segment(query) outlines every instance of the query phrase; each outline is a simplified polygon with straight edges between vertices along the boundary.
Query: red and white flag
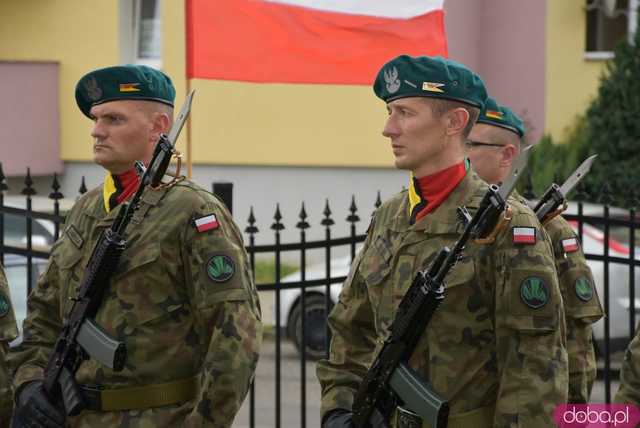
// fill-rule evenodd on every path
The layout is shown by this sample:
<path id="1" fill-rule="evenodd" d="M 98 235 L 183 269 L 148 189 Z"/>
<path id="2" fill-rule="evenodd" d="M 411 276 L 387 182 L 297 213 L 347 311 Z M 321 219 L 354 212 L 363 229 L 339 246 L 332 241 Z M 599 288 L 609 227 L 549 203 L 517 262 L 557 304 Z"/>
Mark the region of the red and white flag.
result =
<path id="1" fill-rule="evenodd" d="M 370 90 L 376 75 L 382 65 L 398 55 L 448 55 L 444 24 L 443 0 L 186 0 L 187 77 L 198 94 L 198 106 L 191 114 L 192 123 L 209 123 L 213 117 L 219 126 L 192 126 L 193 159 L 200 162 L 237 165 L 356 166 L 392 167 L 392 155 L 381 132 L 386 116 L 384 104 Z M 210 150 L 210 141 L 224 142 L 224 150 Z"/>
<path id="2" fill-rule="evenodd" d="M 195 226 L 198 232 L 204 232 L 209 230 L 216 229 L 220 226 L 215 215 L 211 214 L 196 219 L 194 220 Z"/>
<path id="3" fill-rule="evenodd" d="M 579 247 L 577 238 L 570 238 L 560 241 L 562 242 L 562 246 L 565 253 L 568 253 L 577 251 Z"/>
<path id="4" fill-rule="evenodd" d="M 536 229 L 533 227 L 513 227 L 513 243 L 522 244 L 536 244 Z"/>
<path id="5" fill-rule="evenodd" d="M 208 79 L 271 83 L 296 83 L 371 84 L 379 68 L 390 59 L 400 54 L 419 55 L 448 55 L 444 27 L 443 0 L 191 0 L 187 0 L 187 21 L 188 77 Z"/>

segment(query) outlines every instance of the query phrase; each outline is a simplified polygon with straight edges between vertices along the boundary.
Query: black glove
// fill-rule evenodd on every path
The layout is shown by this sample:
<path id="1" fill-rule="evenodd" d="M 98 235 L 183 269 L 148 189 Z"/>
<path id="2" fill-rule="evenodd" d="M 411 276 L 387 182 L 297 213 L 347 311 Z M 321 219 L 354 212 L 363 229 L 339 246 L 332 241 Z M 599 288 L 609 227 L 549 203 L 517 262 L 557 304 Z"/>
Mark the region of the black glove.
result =
<path id="1" fill-rule="evenodd" d="M 348 411 L 344 409 L 336 409 L 329 412 L 325 417 L 321 428 L 356 428 L 352 420 L 352 412 Z"/>
<path id="2" fill-rule="evenodd" d="M 23 386 L 19 393 L 18 400 L 14 414 L 11 428 L 64 428 L 66 425 L 66 417 L 63 409 L 56 408 L 50 401 L 43 388 L 42 381 L 32 381 Z"/>

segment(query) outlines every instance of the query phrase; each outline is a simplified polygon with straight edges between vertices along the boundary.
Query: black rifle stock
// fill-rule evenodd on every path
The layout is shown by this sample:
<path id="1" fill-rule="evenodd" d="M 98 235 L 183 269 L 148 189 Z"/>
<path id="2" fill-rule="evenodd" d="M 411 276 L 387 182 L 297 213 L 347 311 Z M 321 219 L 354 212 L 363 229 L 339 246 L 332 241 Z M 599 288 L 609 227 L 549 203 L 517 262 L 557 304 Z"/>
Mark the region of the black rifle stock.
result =
<path id="1" fill-rule="evenodd" d="M 354 398 L 353 411 L 353 421 L 357 428 L 369 427 L 372 414 L 376 409 L 387 422 L 396 406 L 401 405 L 416 413 L 433 428 L 442 428 L 447 426 L 449 407 L 447 401 L 436 393 L 428 382 L 424 380 L 408 365 L 408 361 L 444 296 L 445 287 L 444 279 L 460 257 L 469 239 L 480 239 L 491 233 L 498 223 L 506 209 L 506 202 L 495 185 L 491 185 L 473 216 L 463 207 L 458 208 L 458 215 L 465 226 L 462 234 L 452 249 L 445 247 L 441 250 L 428 268 L 418 272 L 398 307 L 394 320 L 389 329 L 390 331 L 373 363 L 362 381 Z"/>
<path id="2" fill-rule="evenodd" d="M 57 405 L 63 404 L 67 414 L 71 416 L 76 415 L 85 407 L 83 395 L 75 380 L 75 374 L 83 360 L 92 357 L 115 371 L 123 370 L 126 360 L 126 349 L 125 344 L 110 337 L 95 323 L 94 318 L 100 306 L 111 277 L 116 270 L 121 256 L 127 245 L 125 232 L 134 212 L 138 207 L 141 196 L 147 186 L 155 187 L 161 183 L 174 152 L 173 146 L 189 112 L 193 91 L 188 97 L 168 137 L 161 134 L 147 170 L 139 163 L 135 166 L 143 172 L 139 186 L 130 203 L 124 203 L 111 227 L 103 232 L 96 243 L 86 267 L 79 289 L 45 368 L 43 386 L 50 399 Z"/>

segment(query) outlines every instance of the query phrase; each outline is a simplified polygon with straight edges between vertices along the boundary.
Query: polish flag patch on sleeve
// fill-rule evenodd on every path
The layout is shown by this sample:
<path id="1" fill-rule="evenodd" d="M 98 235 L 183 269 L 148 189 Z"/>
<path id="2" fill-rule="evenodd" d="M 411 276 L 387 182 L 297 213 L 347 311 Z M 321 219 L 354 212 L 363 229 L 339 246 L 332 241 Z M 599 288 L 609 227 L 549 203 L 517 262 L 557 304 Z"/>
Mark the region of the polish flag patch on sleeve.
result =
<path id="1" fill-rule="evenodd" d="M 561 241 L 563 249 L 565 253 L 569 253 L 577 251 L 579 247 L 577 238 L 567 238 L 569 239 L 564 239 Z"/>
<path id="2" fill-rule="evenodd" d="M 216 229 L 220 226 L 215 215 L 214 214 L 210 214 L 199 218 L 194 219 L 194 223 L 196 228 L 198 232 L 204 232 L 210 230 Z"/>
<path id="3" fill-rule="evenodd" d="M 513 235 L 512 242 L 518 244 L 536 244 L 536 228 L 532 227 L 513 227 L 512 230 Z"/>

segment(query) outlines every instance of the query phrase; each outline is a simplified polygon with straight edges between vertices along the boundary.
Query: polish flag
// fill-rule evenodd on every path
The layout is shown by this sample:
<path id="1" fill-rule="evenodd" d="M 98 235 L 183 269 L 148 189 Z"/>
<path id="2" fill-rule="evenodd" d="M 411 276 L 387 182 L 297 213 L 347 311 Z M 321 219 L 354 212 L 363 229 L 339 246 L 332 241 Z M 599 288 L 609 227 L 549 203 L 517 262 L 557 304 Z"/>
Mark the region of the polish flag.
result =
<path id="1" fill-rule="evenodd" d="M 443 0 L 187 0 L 187 23 L 188 77 L 195 78 L 255 82 L 357 84 L 370 85 L 381 65 L 399 54 L 420 55 L 447 55 L 447 48 L 444 27 Z"/>
<path id="2" fill-rule="evenodd" d="M 443 0 L 186 0 L 187 74 L 191 88 L 197 90 L 197 106 L 191 113 L 192 123 L 214 123 L 214 126 L 192 127 L 193 160 L 204 163 L 234 165 L 333 167 L 393 167 L 393 156 L 386 139 L 381 134 L 387 115 L 385 104 L 373 95 L 372 85 L 377 72 L 384 63 L 399 55 L 448 55 L 444 26 Z M 211 150 L 211 141 L 221 145 L 221 150 Z"/>
<path id="3" fill-rule="evenodd" d="M 562 240 L 562 244 L 564 252 L 568 253 L 577 251 L 578 249 L 578 243 L 577 238 L 568 238 L 570 239 L 566 239 Z"/>
<path id="4" fill-rule="evenodd" d="M 219 228 L 219 224 L 214 213 L 206 216 L 199 218 L 195 220 L 195 225 L 198 232 L 204 232 L 210 230 Z"/>
<path id="5" fill-rule="evenodd" d="M 532 227 L 513 227 L 513 243 L 522 244 L 535 244 L 536 240 L 536 229 Z"/>

